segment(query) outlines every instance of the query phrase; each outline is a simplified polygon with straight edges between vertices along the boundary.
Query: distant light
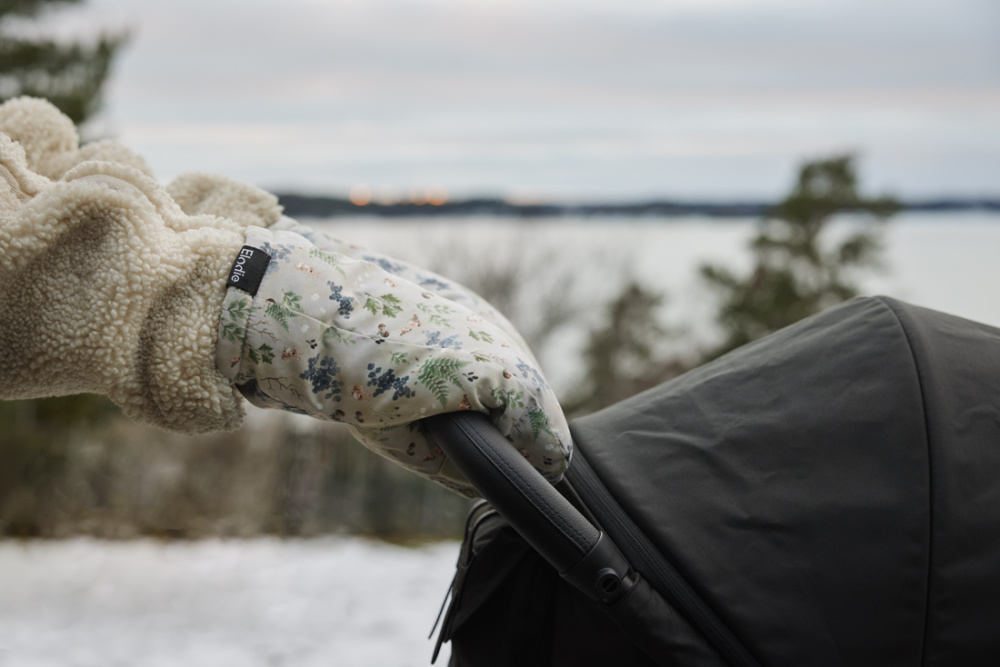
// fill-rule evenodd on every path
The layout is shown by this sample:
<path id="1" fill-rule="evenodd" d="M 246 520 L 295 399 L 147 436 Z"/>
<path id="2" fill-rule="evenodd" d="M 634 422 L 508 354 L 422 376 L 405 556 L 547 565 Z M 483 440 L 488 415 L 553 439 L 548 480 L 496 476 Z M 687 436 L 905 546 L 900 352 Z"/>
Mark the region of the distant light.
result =
<path id="1" fill-rule="evenodd" d="M 426 192 L 426 199 L 427 203 L 433 206 L 440 206 L 444 204 L 448 201 L 447 191 L 442 185 L 433 185 L 428 188 Z"/>
<path id="2" fill-rule="evenodd" d="M 418 206 L 424 205 L 427 201 L 426 197 L 425 192 L 417 188 L 412 188 L 409 193 L 409 199 L 411 204 Z"/>
<path id="3" fill-rule="evenodd" d="M 364 206 L 371 202 L 371 191 L 369 187 L 363 184 L 358 184 L 350 188 L 349 193 L 349 198 L 352 203 L 357 206 Z"/>
<path id="4" fill-rule="evenodd" d="M 381 185 L 374 191 L 373 198 L 376 203 L 383 206 L 391 206 L 399 203 L 403 196 L 398 190 L 386 185 Z"/>

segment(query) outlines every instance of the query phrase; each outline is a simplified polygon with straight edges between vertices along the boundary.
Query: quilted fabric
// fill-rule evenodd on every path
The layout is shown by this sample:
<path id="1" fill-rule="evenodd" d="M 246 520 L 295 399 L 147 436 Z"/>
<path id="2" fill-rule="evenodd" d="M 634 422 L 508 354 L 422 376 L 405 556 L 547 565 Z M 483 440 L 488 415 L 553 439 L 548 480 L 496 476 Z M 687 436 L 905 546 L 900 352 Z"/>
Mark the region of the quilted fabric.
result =
<path id="1" fill-rule="evenodd" d="M 254 405 L 276 407 L 349 424 L 363 444 L 428 478 L 468 496 L 475 492 L 422 433 L 418 420 L 435 414 L 470 409 L 487 413 L 513 445 L 549 480 L 560 479 L 572 454 L 568 427 L 553 393 L 523 345 L 501 327 L 463 305 L 389 271 L 381 263 L 321 249 L 293 231 L 249 227 L 246 244 L 269 255 L 266 271 L 255 295 L 233 286 L 225 298 L 219 332 L 218 366 Z"/>

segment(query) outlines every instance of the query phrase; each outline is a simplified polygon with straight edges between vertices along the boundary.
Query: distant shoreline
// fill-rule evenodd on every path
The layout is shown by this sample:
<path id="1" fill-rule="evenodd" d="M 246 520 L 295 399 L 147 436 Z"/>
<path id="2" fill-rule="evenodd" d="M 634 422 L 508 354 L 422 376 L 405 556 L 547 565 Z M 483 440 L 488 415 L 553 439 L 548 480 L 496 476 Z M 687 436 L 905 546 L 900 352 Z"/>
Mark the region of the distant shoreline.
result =
<path id="1" fill-rule="evenodd" d="M 558 203 L 520 204 L 494 198 L 474 198 L 450 201 L 437 205 L 404 202 L 387 204 L 374 202 L 359 206 L 344 198 L 291 194 L 278 194 L 279 200 L 289 217 L 327 217 L 350 216 L 408 217 L 485 215 L 501 217 L 528 218 L 574 216 L 676 217 L 698 215 L 714 218 L 733 218 L 762 217 L 773 207 L 773 203 L 754 201 L 715 202 L 645 201 L 636 202 L 572 204 Z M 938 198 L 921 200 L 901 201 L 902 211 L 919 212 L 1000 212 L 1000 199 L 986 198 Z"/>

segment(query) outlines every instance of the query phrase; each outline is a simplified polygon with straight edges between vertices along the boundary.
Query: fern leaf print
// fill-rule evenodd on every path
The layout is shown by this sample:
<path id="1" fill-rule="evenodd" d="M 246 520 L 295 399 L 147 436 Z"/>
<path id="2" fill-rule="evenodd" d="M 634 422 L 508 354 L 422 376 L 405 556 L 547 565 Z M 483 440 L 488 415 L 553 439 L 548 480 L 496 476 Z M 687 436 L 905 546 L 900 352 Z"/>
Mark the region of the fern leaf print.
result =
<path id="1" fill-rule="evenodd" d="M 461 379 L 459 374 L 459 370 L 471 362 L 454 359 L 430 359 L 423 363 L 418 373 L 418 382 L 428 388 L 443 407 L 447 407 L 449 389 L 449 385 L 453 385 L 462 391 Z"/>
<path id="2" fill-rule="evenodd" d="M 295 315 L 287 310 L 287 309 L 271 299 L 268 299 L 267 305 L 264 312 L 269 317 L 275 321 L 283 328 L 287 331 L 289 330 L 288 321 L 290 313 L 293 317 Z"/>
<path id="3" fill-rule="evenodd" d="M 552 435 L 551 425 L 547 416 L 544 411 L 539 408 L 535 408 L 528 412 L 529 420 L 535 439 L 542 433 Z"/>
<path id="4" fill-rule="evenodd" d="M 347 279 L 347 275 L 344 271 L 341 266 L 343 262 L 339 256 L 333 253 L 327 252 L 313 246 L 309 251 L 309 256 L 319 259 L 333 268 L 343 277 Z"/>
<path id="5" fill-rule="evenodd" d="M 368 295 L 363 307 L 374 315 L 378 315 L 380 313 L 385 316 L 395 318 L 402 310 L 401 302 L 398 298 L 391 294 L 384 294 L 380 296 Z"/>

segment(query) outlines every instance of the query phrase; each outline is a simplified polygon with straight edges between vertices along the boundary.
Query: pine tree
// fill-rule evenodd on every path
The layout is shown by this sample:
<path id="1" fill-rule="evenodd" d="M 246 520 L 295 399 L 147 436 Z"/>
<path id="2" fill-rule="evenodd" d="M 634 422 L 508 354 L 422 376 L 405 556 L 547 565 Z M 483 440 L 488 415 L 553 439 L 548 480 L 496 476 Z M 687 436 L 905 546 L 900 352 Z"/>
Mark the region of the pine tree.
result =
<path id="1" fill-rule="evenodd" d="M 0 103 L 14 97 L 25 95 L 48 99 L 79 126 L 99 110 L 101 102 L 102 90 L 114 58 L 127 39 L 126 35 L 103 33 L 88 41 L 68 42 L 39 37 L 22 37 L 17 34 L 18 19 L 36 19 L 57 5 L 79 4 L 84 0 L 0 0 Z"/>
<path id="2" fill-rule="evenodd" d="M 622 290 L 607 306 L 604 324 L 590 331 L 584 350 L 585 378 L 577 392 L 563 402 L 564 409 L 571 414 L 586 414 L 605 407 L 681 374 L 691 366 L 690 360 L 664 352 L 664 343 L 674 338 L 677 333 L 663 325 L 659 317 L 659 310 L 665 299 L 663 294 L 653 291 L 633 280 L 625 285 Z"/>
<path id="3" fill-rule="evenodd" d="M 805 163 L 800 169 L 797 180 L 790 194 L 759 222 L 756 236 L 750 243 L 755 265 L 747 275 L 739 276 L 722 265 L 702 265 L 701 276 L 722 296 L 716 319 L 725 336 L 723 343 L 706 355 L 712 358 L 859 294 L 856 276 L 858 270 L 873 268 L 879 264 L 881 224 L 899 209 L 899 204 L 890 197 L 866 197 L 859 194 L 853 157 L 848 154 Z M 839 214 L 858 214 L 863 224 L 838 242 L 828 240 L 830 223 Z"/>

